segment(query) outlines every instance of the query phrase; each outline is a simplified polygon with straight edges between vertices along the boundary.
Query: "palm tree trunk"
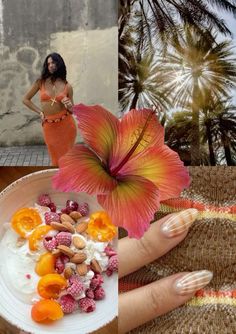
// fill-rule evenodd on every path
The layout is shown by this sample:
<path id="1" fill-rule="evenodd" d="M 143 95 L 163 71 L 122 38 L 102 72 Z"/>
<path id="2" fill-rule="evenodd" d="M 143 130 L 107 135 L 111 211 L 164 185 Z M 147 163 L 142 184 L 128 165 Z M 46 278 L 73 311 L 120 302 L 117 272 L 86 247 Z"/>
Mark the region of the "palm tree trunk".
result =
<path id="1" fill-rule="evenodd" d="M 211 133 L 211 125 L 209 120 L 206 124 L 206 129 L 208 144 L 209 153 L 210 157 L 210 164 L 211 166 L 215 166 L 216 164 L 215 156 L 213 147 L 213 143 Z"/>
<path id="2" fill-rule="evenodd" d="M 230 146 L 228 140 L 225 135 L 223 131 L 221 136 L 225 154 L 225 158 L 228 166 L 233 166 L 234 164 L 234 163 L 231 156 Z"/>
<path id="3" fill-rule="evenodd" d="M 191 143 L 190 148 L 191 146 L 191 164 L 192 166 L 196 166 L 200 165 L 200 141 L 199 120 L 199 107 L 198 103 L 199 99 L 199 93 L 198 78 L 197 76 L 193 76 L 193 85 L 192 106 L 192 128 Z"/>

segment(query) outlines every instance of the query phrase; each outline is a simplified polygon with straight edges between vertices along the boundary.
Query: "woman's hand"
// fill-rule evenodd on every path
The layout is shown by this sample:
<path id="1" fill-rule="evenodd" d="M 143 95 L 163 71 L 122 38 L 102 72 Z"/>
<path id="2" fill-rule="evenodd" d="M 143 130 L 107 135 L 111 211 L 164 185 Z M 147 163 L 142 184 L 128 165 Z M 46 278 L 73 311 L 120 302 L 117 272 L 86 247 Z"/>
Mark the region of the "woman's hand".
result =
<path id="1" fill-rule="evenodd" d="M 193 297 L 196 291 L 208 284 L 212 278 L 212 273 L 206 270 L 202 270 L 189 273 L 180 273 L 164 278 L 140 288 L 119 295 L 119 315 L 118 319 L 119 327 L 119 333 L 124 333 L 145 323 L 156 317 L 166 313 L 183 304 Z M 118 245 L 119 273 L 120 278 L 134 271 L 164 255 L 173 248 L 185 238 L 191 225 L 198 215 L 197 209 L 188 209 L 176 214 L 169 215 L 152 224 L 149 229 L 140 240 L 125 238 L 120 240 Z"/>
<path id="2" fill-rule="evenodd" d="M 73 105 L 71 99 L 67 97 L 66 97 L 61 100 L 61 101 L 65 107 L 65 108 L 71 112 L 72 110 Z"/>

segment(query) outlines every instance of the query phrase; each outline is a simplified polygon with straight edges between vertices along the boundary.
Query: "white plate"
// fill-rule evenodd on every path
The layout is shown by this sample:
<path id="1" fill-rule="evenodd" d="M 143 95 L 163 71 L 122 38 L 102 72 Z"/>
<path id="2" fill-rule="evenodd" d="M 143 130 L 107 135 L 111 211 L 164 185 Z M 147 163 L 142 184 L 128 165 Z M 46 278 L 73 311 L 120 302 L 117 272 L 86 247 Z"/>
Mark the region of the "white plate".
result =
<path id="1" fill-rule="evenodd" d="M 78 334 L 89 333 L 105 325 L 114 319 L 118 312 L 118 283 L 117 274 L 111 276 L 106 278 L 103 286 L 106 292 L 106 296 L 104 300 L 96 302 L 96 310 L 91 313 L 77 313 L 66 315 L 60 320 L 56 321 L 49 325 L 36 324 L 30 317 L 31 306 L 23 303 L 15 297 L 7 287 L 2 277 L 0 275 L 0 315 L 12 324 L 24 330 L 34 334 L 46 334 L 51 333 L 64 334 Z M 95 211 L 101 209 L 97 202 L 95 197 L 90 196 L 84 193 L 61 193 L 53 189 L 52 190 L 51 179 L 55 173 L 56 169 L 49 169 L 30 174 L 19 179 L 10 185 L 0 193 L 0 232 L 2 224 L 9 222 L 13 213 L 18 209 L 22 207 L 35 205 L 38 195 L 45 193 L 49 193 L 55 203 L 64 206 L 67 199 L 71 199 L 76 200 L 81 203 L 85 202 L 89 203 L 90 211 Z"/>

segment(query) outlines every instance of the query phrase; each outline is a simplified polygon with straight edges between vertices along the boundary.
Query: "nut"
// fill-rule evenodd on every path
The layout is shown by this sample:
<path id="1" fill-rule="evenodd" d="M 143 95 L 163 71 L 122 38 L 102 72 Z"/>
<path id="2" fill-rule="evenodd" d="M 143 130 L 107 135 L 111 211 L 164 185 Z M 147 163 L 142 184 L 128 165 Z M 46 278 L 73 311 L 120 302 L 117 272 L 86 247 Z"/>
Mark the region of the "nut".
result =
<path id="1" fill-rule="evenodd" d="M 26 239 L 21 237 L 18 237 L 16 244 L 17 247 L 20 247 L 24 245 L 26 241 Z"/>
<path id="2" fill-rule="evenodd" d="M 51 222 L 50 224 L 53 228 L 54 229 L 58 231 L 62 231 L 66 232 L 68 231 L 66 227 L 60 223 L 56 222 Z"/>
<path id="3" fill-rule="evenodd" d="M 67 280 L 69 278 L 73 275 L 73 271 L 71 267 L 66 267 L 64 271 L 64 276 Z"/>
<path id="4" fill-rule="evenodd" d="M 74 238 L 73 236 L 73 241 L 72 241 L 74 246 L 78 249 L 84 249 L 86 245 L 85 241 L 80 237 L 79 236 L 75 236 Z"/>
<path id="5" fill-rule="evenodd" d="M 75 223 L 80 217 L 81 219 L 82 215 L 79 213 L 81 212 L 75 211 L 72 212 L 68 215 L 74 220 Z"/>
<path id="6" fill-rule="evenodd" d="M 70 222 L 66 221 L 62 222 L 62 225 L 66 228 L 68 232 L 73 233 L 71 234 L 75 233 L 75 230 L 73 226 Z"/>
<path id="7" fill-rule="evenodd" d="M 68 222 L 72 224 L 72 225 L 76 223 L 75 222 L 70 216 L 66 214 L 62 214 L 60 218 L 62 223 L 64 222 Z"/>
<path id="8" fill-rule="evenodd" d="M 60 254 L 62 252 L 58 249 L 53 249 L 51 253 L 56 256 Z"/>
<path id="9" fill-rule="evenodd" d="M 71 258 L 72 257 L 74 256 L 74 252 L 68 247 L 64 245 L 60 245 L 56 248 L 60 250 L 60 252 L 61 252 Z"/>
<path id="10" fill-rule="evenodd" d="M 88 223 L 86 222 L 83 222 L 79 223 L 76 227 L 76 232 L 78 233 L 82 233 L 86 231 L 88 227 Z"/>
<path id="11" fill-rule="evenodd" d="M 92 270 L 96 273 L 101 273 L 102 271 L 102 270 L 97 260 L 95 259 L 94 259 L 90 262 L 90 266 Z"/>
<path id="12" fill-rule="evenodd" d="M 73 263 L 80 264 L 84 262 L 87 258 L 87 255 L 84 253 L 77 253 L 69 260 Z"/>
<path id="13" fill-rule="evenodd" d="M 88 270 L 88 268 L 86 264 L 84 263 L 80 264 L 78 264 L 76 268 L 77 272 L 80 276 L 85 276 L 87 274 Z"/>

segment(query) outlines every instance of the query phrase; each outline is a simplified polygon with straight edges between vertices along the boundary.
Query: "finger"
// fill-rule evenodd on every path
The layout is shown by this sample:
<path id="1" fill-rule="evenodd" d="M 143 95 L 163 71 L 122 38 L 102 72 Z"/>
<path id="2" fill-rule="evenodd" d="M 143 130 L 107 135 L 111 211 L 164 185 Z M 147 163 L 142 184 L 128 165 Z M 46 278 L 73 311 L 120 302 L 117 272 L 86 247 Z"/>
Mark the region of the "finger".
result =
<path id="1" fill-rule="evenodd" d="M 124 333 L 145 323 L 156 317 L 168 312 L 183 304 L 193 297 L 194 293 L 209 283 L 213 276 L 211 272 L 206 270 L 204 270 L 183 274 L 183 273 L 170 276 L 145 286 L 120 295 L 119 298 L 119 320 L 118 318 L 119 333 Z"/>
<path id="2" fill-rule="evenodd" d="M 197 218 L 198 212 L 196 209 L 187 209 L 187 210 L 167 216 L 152 224 L 149 229 L 140 240 L 125 238 L 119 240 L 118 248 L 119 268 L 119 277 L 122 277 L 130 273 L 135 271 L 144 265 L 149 263 L 162 256 L 184 239 L 187 234 L 189 228 L 193 222 Z"/>

